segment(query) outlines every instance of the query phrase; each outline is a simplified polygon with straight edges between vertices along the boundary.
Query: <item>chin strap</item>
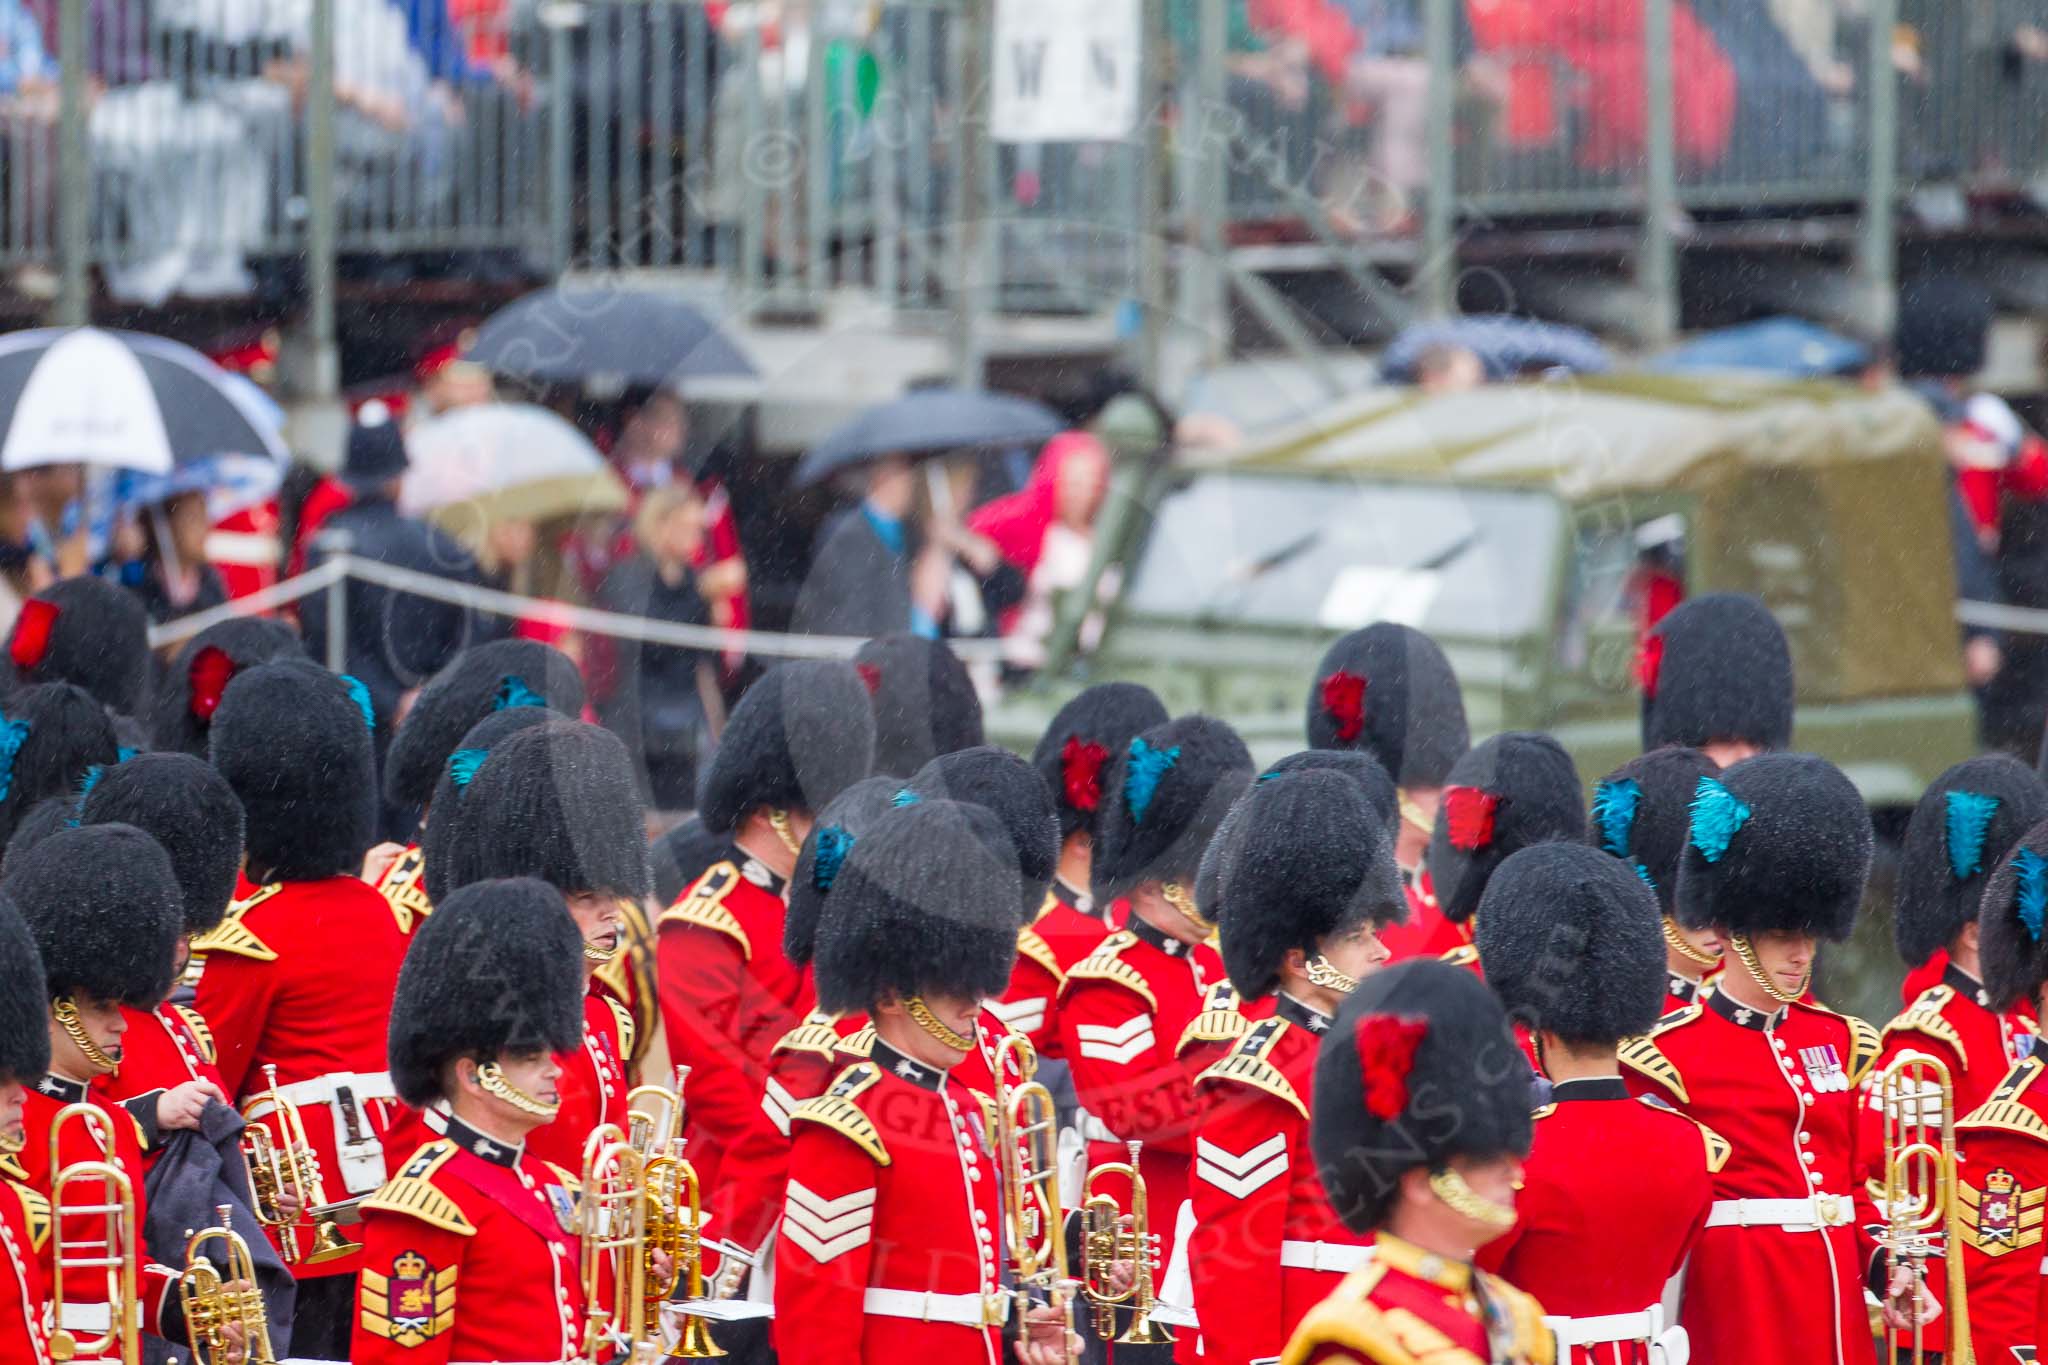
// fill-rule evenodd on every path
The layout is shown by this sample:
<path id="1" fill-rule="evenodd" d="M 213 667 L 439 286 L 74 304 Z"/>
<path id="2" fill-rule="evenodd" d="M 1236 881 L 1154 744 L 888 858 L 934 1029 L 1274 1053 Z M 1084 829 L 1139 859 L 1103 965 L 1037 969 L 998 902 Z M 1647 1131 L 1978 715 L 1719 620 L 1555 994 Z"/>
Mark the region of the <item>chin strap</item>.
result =
<path id="1" fill-rule="evenodd" d="M 1695 965 L 1708 968 L 1718 965 L 1719 958 L 1698 948 L 1689 941 L 1673 918 L 1669 915 L 1661 917 L 1660 926 L 1667 946 Z"/>
<path id="2" fill-rule="evenodd" d="M 1343 994 L 1348 994 L 1357 988 L 1358 980 L 1336 968 L 1325 956 L 1318 954 L 1307 962 L 1304 969 L 1306 977 L 1312 985 Z"/>
<path id="3" fill-rule="evenodd" d="M 505 1078 L 496 1061 L 480 1065 L 477 1072 L 477 1083 L 485 1092 L 531 1116 L 543 1119 L 553 1119 L 558 1112 L 559 1104 L 550 1105 L 521 1090 Z"/>
<path id="4" fill-rule="evenodd" d="M 118 1062 L 101 1048 L 85 1029 L 73 1001 L 67 996 L 53 1002 L 52 1017 L 91 1064 L 103 1072 L 114 1075 L 118 1070 Z"/>
<path id="5" fill-rule="evenodd" d="M 1447 1168 L 1430 1173 L 1428 1180 L 1432 1191 L 1448 1207 L 1461 1216 L 1503 1232 L 1513 1228 L 1518 1218 L 1514 1210 L 1485 1198 L 1472 1189 L 1457 1171 Z"/>
<path id="6" fill-rule="evenodd" d="M 616 943 L 611 949 L 602 949 L 587 941 L 582 946 L 583 955 L 586 960 L 600 964 L 608 963 L 616 957 L 619 949 Z"/>
<path id="7" fill-rule="evenodd" d="M 963 1053 L 972 1053 L 976 1047 L 976 1039 L 957 1032 L 938 1018 L 920 996 L 912 996 L 904 1001 L 905 1009 L 911 1020 L 930 1036 L 948 1048 Z"/>
<path id="8" fill-rule="evenodd" d="M 1790 992 L 1779 989 L 1763 969 L 1747 936 L 1735 935 L 1729 939 L 1730 946 L 1752 980 L 1773 1000 L 1786 1004 L 1797 1002 L 1804 993 L 1811 980 L 1811 967 L 1802 978 L 1798 988 Z"/>
<path id="9" fill-rule="evenodd" d="M 1207 934 L 1214 930 L 1215 924 L 1202 914 L 1191 892 L 1178 881 L 1161 882 L 1160 893 L 1163 899 L 1186 919 Z"/>
<path id="10" fill-rule="evenodd" d="M 766 815 L 771 828 L 785 848 L 793 857 L 801 857 L 801 841 L 793 834 L 789 812 L 781 808 L 771 808 Z"/>
<path id="11" fill-rule="evenodd" d="M 0 1157 L 16 1155 L 26 1148 L 26 1137 L 25 1132 L 0 1131 Z"/>
<path id="12" fill-rule="evenodd" d="M 1434 821 L 1406 791 L 1402 791 L 1397 794 L 1399 819 L 1424 834 L 1433 834 Z"/>

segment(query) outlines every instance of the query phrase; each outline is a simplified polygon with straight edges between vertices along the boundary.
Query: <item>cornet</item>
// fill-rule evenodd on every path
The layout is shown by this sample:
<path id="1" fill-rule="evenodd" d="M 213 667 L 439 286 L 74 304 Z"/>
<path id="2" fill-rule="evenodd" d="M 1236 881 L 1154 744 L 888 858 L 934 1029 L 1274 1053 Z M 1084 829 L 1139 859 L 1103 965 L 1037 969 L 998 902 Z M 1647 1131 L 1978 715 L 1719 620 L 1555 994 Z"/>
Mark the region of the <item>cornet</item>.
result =
<path id="1" fill-rule="evenodd" d="M 645 1320 L 648 1195 L 641 1157 L 617 1125 L 606 1123 L 595 1127 L 585 1143 L 579 1211 L 580 1269 L 587 1317 L 583 1356 L 590 1365 L 597 1365 L 621 1355 L 631 1358 L 651 1341 Z M 607 1265 L 613 1267 L 613 1292 L 608 1308 L 603 1293 Z"/>
<path id="2" fill-rule="evenodd" d="M 1141 1142 L 1128 1142 L 1128 1162 L 1104 1162 L 1088 1171 L 1083 1187 L 1082 1289 L 1091 1303 L 1094 1329 L 1099 1338 L 1121 1344 L 1154 1345 L 1171 1343 L 1175 1338 L 1169 1329 L 1150 1320 L 1157 1301 L 1154 1294 L 1147 1188 L 1140 1170 Z M 1128 1228 L 1124 1224 L 1124 1212 L 1111 1194 L 1095 1192 L 1098 1180 L 1127 1177 L 1132 1191 Z M 1110 1287 L 1116 1263 L 1129 1262 L 1136 1267 L 1132 1283 L 1120 1292 Z M 1127 1304 L 1134 1314 L 1130 1326 L 1120 1335 L 1116 1334 L 1114 1310 Z"/>
<path id="3" fill-rule="evenodd" d="M 681 1138 L 683 1086 L 690 1067 L 677 1065 L 674 1090 L 656 1083 L 643 1084 L 629 1091 L 627 1102 L 629 1114 L 628 1139 L 646 1162 L 670 1151 L 673 1143 Z"/>
<path id="4" fill-rule="evenodd" d="M 268 1333 L 266 1308 L 259 1289 L 248 1243 L 232 1228 L 232 1209 L 225 1204 L 217 1208 L 218 1225 L 189 1235 L 184 1268 L 177 1285 L 194 1359 L 204 1365 L 223 1365 L 230 1355 L 229 1325 L 242 1326 L 242 1360 L 248 1365 L 274 1365 L 275 1357 Z M 217 1251 L 222 1258 L 219 1266 L 207 1256 L 208 1251 Z"/>
<path id="5" fill-rule="evenodd" d="M 61 1364 L 78 1358 L 119 1360 L 124 1365 L 139 1365 L 138 1232 L 133 1183 L 120 1167 L 110 1161 L 85 1161 L 60 1166 L 61 1139 L 67 1124 L 81 1122 L 103 1153 L 115 1152 L 113 1133 L 105 1113 L 87 1102 L 61 1108 L 50 1128 L 51 1190 L 54 1282 L 51 1287 L 54 1327 L 49 1340 L 50 1357 Z M 104 1290 L 96 1299 L 77 1299 L 66 1291 L 74 1272 L 102 1271 Z M 66 1236 L 66 1221 L 81 1216 L 100 1218 L 100 1237 L 76 1242 Z M 72 1326 L 102 1310 L 110 1315 L 106 1332 L 93 1336 L 83 1335 Z M 97 1201 L 76 1203 L 67 1192 L 78 1186 L 98 1188 Z"/>
<path id="6" fill-rule="evenodd" d="M 698 1177 L 692 1165 L 681 1155 L 682 1142 L 674 1139 L 667 1152 L 647 1163 L 643 1170 L 647 1191 L 646 1237 L 642 1271 L 646 1278 L 645 1318 L 652 1328 L 659 1329 L 661 1304 L 672 1295 L 678 1283 L 683 1283 L 686 1301 L 704 1298 L 702 1263 L 702 1217 Z M 727 1353 L 713 1342 L 706 1318 L 686 1312 L 682 1313 L 678 1341 L 670 1355 L 687 1359 L 719 1357 Z M 655 1251 L 666 1252 L 670 1262 L 667 1274 L 658 1276 L 652 1259 Z"/>
<path id="7" fill-rule="evenodd" d="M 1016 1322 L 1021 1325 L 1030 1306 L 1029 1289 L 1042 1289 L 1050 1303 L 1068 1315 L 1073 1284 L 1058 1220 L 1061 1205 L 1058 1181 L 1057 1122 L 1054 1099 L 1043 1084 L 1032 1080 L 1013 1086 L 1006 1082 L 1011 1066 L 1017 1066 L 1019 1075 L 1030 1075 L 1032 1060 L 1028 1041 L 1020 1035 L 1008 1035 L 999 1042 L 992 1065 L 996 1089 L 993 1142 L 1001 1183 L 1006 1238 L 1014 1273 Z"/>
<path id="8" fill-rule="evenodd" d="M 1950 1365 L 1974 1365 L 1962 1263 L 1952 1078 L 1943 1061 L 1920 1052 L 1901 1053 L 1876 1079 L 1883 1121 L 1884 1205 L 1888 1226 L 1883 1239 L 1890 1267 L 1907 1266 L 1913 1280 L 1895 1302 L 1903 1307 L 1915 1304 L 1925 1280 L 1927 1258 L 1944 1257 L 1948 1341 L 1933 1348 Z M 1913 1327 L 1909 1353 L 1913 1365 L 1923 1365 L 1928 1353 L 1925 1325 Z M 1900 1332 L 1886 1324 L 1885 1359 L 1899 1359 Z"/>
<path id="9" fill-rule="evenodd" d="M 311 1212 L 327 1203 L 316 1157 L 307 1138 L 299 1108 L 279 1093 L 275 1065 L 264 1065 L 267 1090 L 250 1104 L 270 1103 L 282 1137 L 275 1137 L 259 1122 L 249 1119 L 240 1143 L 248 1167 L 255 1214 L 265 1226 L 281 1229 L 278 1241 L 282 1259 L 289 1264 L 315 1265 L 352 1253 L 357 1247 L 342 1237 L 334 1220 L 310 1219 L 315 1232 L 311 1248 L 301 1256 L 294 1229 L 308 1221 Z M 280 1205 L 280 1195 L 294 1197 L 300 1210 L 296 1218 L 286 1217 Z"/>

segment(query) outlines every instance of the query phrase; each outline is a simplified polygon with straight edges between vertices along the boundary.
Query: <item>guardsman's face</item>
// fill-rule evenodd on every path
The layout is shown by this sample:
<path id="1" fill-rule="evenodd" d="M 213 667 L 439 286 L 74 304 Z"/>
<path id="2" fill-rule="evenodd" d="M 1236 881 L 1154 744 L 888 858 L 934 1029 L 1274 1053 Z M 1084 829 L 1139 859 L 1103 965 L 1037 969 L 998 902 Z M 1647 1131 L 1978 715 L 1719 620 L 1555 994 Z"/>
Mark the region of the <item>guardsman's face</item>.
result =
<path id="1" fill-rule="evenodd" d="M 559 1104 L 559 1082 L 563 1068 L 545 1049 L 502 1054 L 497 1058 L 502 1075 L 512 1086 L 545 1104 Z"/>
<path id="2" fill-rule="evenodd" d="M 26 1086 L 21 1078 L 10 1078 L 0 1083 L 0 1150 L 18 1149 L 25 1139 L 23 1116 Z"/>
<path id="3" fill-rule="evenodd" d="M 586 944 L 605 953 L 613 952 L 618 946 L 622 909 L 617 897 L 601 892 L 569 892 L 565 898 L 571 914 Z"/>
<path id="4" fill-rule="evenodd" d="M 1520 1157 L 1504 1156 L 1483 1161 L 1455 1157 L 1451 1164 L 1463 1177 L 1467 1186 L 1476 1194 L 1487 1202 L 1509 1210 L 1516 1209 L 1517 1193 L 1523 1180 L 1523 1165 Z"/>
<path id="5" fill-rule="evenodd" d="M 81 993 L 74 993 L 72 1000 L 81 1027 L 95 1045 L 117 1064 L 121 1061 L 127 1021 L 117 1003 L 96 1000 Z M 74 1079 L 87 1079 L 101 1072 L 102 1067 L 88 1058 L 63 1029 L 52 1026 L 53 1068 L 60 1069 Z"/>
<path id="6" fill-rule="evenodd" d="M 1817 939 L 1813 936 L 1772 930 L 1751 938 L 1751 946 L 1763 971 L 1782 992 L 1800 992 L 1806 988 L 1817 949 Z"/>
<path id="7" fill-rule="evenodd" d="M 1318 944 L 1322 956 L 1337 970 L 1355 979 L 1362 980 L 1386 964 L 1390 956 L 1390 952 L 1370 925 L 1362 925 L 1343 933 L 1327 937 Z"/>

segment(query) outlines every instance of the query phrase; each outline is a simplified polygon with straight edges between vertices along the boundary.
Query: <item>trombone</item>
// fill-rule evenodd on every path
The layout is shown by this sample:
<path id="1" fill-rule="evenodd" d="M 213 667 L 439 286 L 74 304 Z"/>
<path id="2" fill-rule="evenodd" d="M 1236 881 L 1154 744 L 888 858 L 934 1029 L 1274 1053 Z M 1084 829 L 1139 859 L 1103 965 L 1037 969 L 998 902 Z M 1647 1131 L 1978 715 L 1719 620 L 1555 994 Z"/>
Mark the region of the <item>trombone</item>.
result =
<path id="1" fill-rule="evenodd" d="M 579 1211 L 580 1270 L 585 1303 L 586 1325 L 583 1356 L 588 1365 L 599 1365 L 619 1354 L 636 1359 L 650 1340 L 645 1320 L 648 1195 L 642 1158 L 616 1124 L 604 1123 L 594 1128 L 585 1143 Z M 613 1292 L 607 1309 L 604 1292 L 607 1265 L 613 1267 Z"/>
<path id="2" fill-rule="evenodd" d="M 646 1182 L 646 1238 L 641 1267 L 646 1280 L 644 1317 L 658 1329 L 661 1305 L 682 1283 L 685 1300 L 702 1300 L 705 1288 L 702 1266 L 702 1218 L 699 1179 L 692 1165 L 682 1155 L 682 1140 L 673 1139 L 666 1152 L 646 1164 L 642 1171 Z M 688 1359 L 712 1358 L 727 1354 L 711 1338 L 707 1319 L 684 1309 L 672 1357 Z M 655 1251 L 665 1252 L 670 1259 L 667 1274 L 658 1276 L 653 1259 Z"/>
<path id="3" fill-rule="evenodd" d="M 294 1231 L 327 1202 L 317 1160 L 309 1142 L 298 1106 L 279 1093 L 275 1065 L 265 1064 L 266 1092 L 254 1098 L 248 1107 L 269 1102 L 281 1136 L 275 1136 L 257 1120 L 249 1119 L 239 1143 L 248 1166 L 254 1211 L 264 1226 L 281 1230 L 278 1239 L 281 1258 L 288 1264 L 316 1265 L 349 1254 L 357 1249 L 341 1235 L 334 1220 L 311 1218 L 314 1234 L 311 1248 L 301 1254 Z M 287 1218 L 280 1205 L 280 1195 L 289 1195 L 298 1203 L 299 1215 Z"/>
<path id="4" fill-rule="evenodd" d="M 1006 1239 L 1014 1273 L 1014 1313 L 1021 1332 L 1033 1287 L 1044 1291 L 1049 1302 L 1069 1318 L 1072 1281 L 1058 1218 L 1061 1203 L 1058 1180 L 1057 1121 L 1054 1099 L 1044 1084 L 1031 1080 L 1012 1086 L 1006 1080 L 1011 1065 L 1017 1065 L 1019 1075 L 1031 1075 L 1036 1059 L 1023 1035 L 1007 1035 L 999 1042 L 991 1065 L 996 1089 L 993 1142 L 1000 1175 Z"/>
<path id="5" fill-rule="evenodd" d="M 223 1365 L 233 1352 L 227 1328 L 238 1323 L 242 1329 L 241 1360 L 248 1365 L 274 1365 L 275 1357 L 269 1336 L 266 1309 L 257 1281 L 252 1256 L 246 1240 L 233 1230 L 231 1206 L 217 1205 L 218 1224 L 189 1235 L 184 1268 L 178 1279 L 178 1290 L 194 1359 L 204 1365 Z M 218 1252 L 221 1262 L 218 1266 L 206 1253 Z"/>
<path id="6" fill-rule="evenodd" d="M 124 1365 L 139 1365 L 139 1307 L 137 1286 L 139 1243 L 134 1186 L 127 1174 L 112 1160 L 87 1160 L 64 1166 L 60 1159 L 61 1138 L 68 1123 L 81 1122 L 104 1154 L 116 1151 L 112 1130 L 104 1113 L 90 1103 L 75 1103 L 60 1109 L 50 1128 L 51 1190 L 54 1282 L 51 1287 L 54 1328 L 48 1341 L 51 1360 L 64 1363 L 81 1357 L 92 1359 L 117 1359 Z M 73 1272 L 102 1271 L 104 1292 L 95 1300 L 76 1299 L 67 1288 Z M 80 1216 L 101 1218 L 99 1238 L 75 1241 L 65 1235 L 66 1220 Z M 102 1309 L 110 1314 L 107 1329 L 97 1336 L 81 1335 L 84 1315 Z M 73 1186 L 97 1187 L 97 1199 L 73 1204 L 66 1195 Z"/>
<path id="7" fill-rule="evenodd" d="M 1092 1304 L 1094 1331 L 1100 1339 L 1118 1344 L 1155 1345 L 1171 1343 L 1176 1338 L 1168 1328 L 1150 1320 L 1156 1305 L 1151 1264 L 1152 1259 L 1147 1188 L 1140 1170 L 1141 1142 L 1129 1141 L 1127 1162 L 1105 1162 L 1089 1169 L 1084 1182 L 1082 1210 L 1083 1227 L 1082 1248 L 1083 1291 Z M 1096 1192 L 1097 1181 L 1127 1177 L 1132 1191 L 1128 1227 L 1114 1195 Z M 1118 1261 L 1136 1265 L 1132 1282 L 1119 1292 L 1110 1285 Z M 1132 1322 L 1121 1335 L 1116 1334 L 1115 1309 L 1128 1305 L 1133 1312 Z"/>
<path id="8" fill-rule="evenodd" d="M 1927 1259 L 1944 1257 L 1948 1345 L 1933 1348 L 1950 1365 L 1974 1365 L 1961 1254 L 1960 1210 L 1954 1125 L 1954 1095 L 1951 1075 L 1943 1061 L 1923 1053 L 1907 1052 L 1896 1058 L 1876 1079 L 1883 1121 L 1884 1205 L 1888 1225 L 1884 1240 L 1890 1267 L 1908 1266 L 1913 1279 L 1900 1298 L 1914 1304 L 1925 1281 Z M 1925 1325 L 1917 1325 L 1911 1330 L 1910 1359 L 1913 1365 L 1923 1365 L 1928 1355 Z M 1887 1324 L 1885 1335 L 1886 1360 L 1899 1359 L 1900 1331 Z"/>

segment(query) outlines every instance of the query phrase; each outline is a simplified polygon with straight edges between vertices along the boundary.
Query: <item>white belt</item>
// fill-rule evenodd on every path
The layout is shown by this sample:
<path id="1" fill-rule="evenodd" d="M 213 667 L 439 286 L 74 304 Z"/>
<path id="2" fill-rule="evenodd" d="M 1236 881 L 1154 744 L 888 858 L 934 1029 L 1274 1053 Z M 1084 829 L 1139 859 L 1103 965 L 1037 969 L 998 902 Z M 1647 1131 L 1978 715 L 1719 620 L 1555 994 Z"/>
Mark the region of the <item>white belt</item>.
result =
<path id="1" fill-rule="evenodd" d="M 1683 1326 L 1666 1326 L 1666 1309 L 1659 1303 L 1639 1312 L 1588 1317 L 1545 1316 L 1544 1322 L 1554 1335 L 1561 1359 L 1568 1360 L 1571 1348 L 1614 1343 L 1642 1342 L 1649 1345 L 1651 1365 L 1687 1365 L 1690 1355 L 1689 1335 Z"/>
<path id="2" fill-rule="evenodd" d="M 1854 1220 L 1854 1206 L 1849 1196 L 1817 1194 L 1808 1198 L 1794 1199 L 1738 1199 L 1714 1201 L 1705 1226 L 1777 1227 L 1789 1231 L 1813 1231 L 1825 1226 L 1849 1226 Z"/>
<path id="3" fill-rule="evenodd" d="M 363 1107 L 367 1102 L 396 1100 L 396 1093 L 389 1073 L 336 1073 L 276 1087 L 278 1097 L 295 1106 L 325 1105 L 330 1111 L 343 1185 L 348 1195 L 365 1194 L 380 1188 L 387 1178 L 382 1145 Z M 244 1116 L 251 1119 L 263 1118 L 271 1113 L 270 1091 L 266 1088 L 245 1101 Z M 348 1104 L 344 1105 L 342 1092 L 347 1091 Z"/>
<path id="4" fill-rule="evenodd" d="M 863 1310 L 870 1315 L 965 1326 L 978 1329 L 1003 1325 L 1009 1316 L 1010 1297 L 1003 1294 L 943 1294 L 870 1287 L 864 1291 Z"/>
<path id="5" fill-rule="evenodd" d="M 389 1073 L 354 1073 L 338 1072 L 304 1081 L 277 1086 L 277 1094 L 294 1105 L 329 1104 L 335 1100 L 339 1089 L 347 1087 L 357 1101 L 396 1099 L 396 1093 Z M 267 1101 L 271 1092 L 266 1088 L 252 1095 L 249 1105 L 252 1116 L 260 1117 L 268 1113 Z"/>
<path id="6" fill-rule="evenodd" d="M 1280 1263 L 1283 1267 L 1348 1274 L 1361 1268 L 1372 1259 L 1372 1247 L 1312 1241 L 1284 1240 L 1280 1246 Z"/>

